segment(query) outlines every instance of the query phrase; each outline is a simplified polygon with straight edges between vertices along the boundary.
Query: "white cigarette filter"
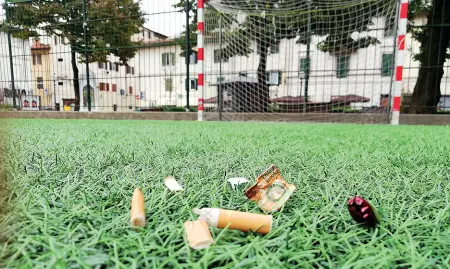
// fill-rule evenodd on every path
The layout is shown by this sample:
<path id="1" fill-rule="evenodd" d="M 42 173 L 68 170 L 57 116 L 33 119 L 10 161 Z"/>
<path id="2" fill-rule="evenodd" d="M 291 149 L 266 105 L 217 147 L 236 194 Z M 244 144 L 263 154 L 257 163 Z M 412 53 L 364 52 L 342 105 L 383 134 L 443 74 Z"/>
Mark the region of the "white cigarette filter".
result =
<path id="1" fill-rule="evenodd" d="M 211 226 L 220 228 L 224 228 L 228 227 L 230 229 L 238 230 L 246 232 L 255 232 L 263 234 L 267 234 L 271 231 L 272 225 L 272 215 L 266 215 L 251 213 L 228 210 L 216 208 L 203 208 L 201 209 L 193 209 L 194 213 L 199 215 L 199 220 L 205 220 Z"/>
<path id="2" fill-rule="evenodd" d="M 140 227 L 145 227 L 146 225 L 145 209 L 144 196 L 140 189 L 136 188 L 134 191 L 132 198 L 131 205 L 131 213 L 130 222 L 131 226 Z"/>
<path id="3" fill-rule="evenodd" d="M 183 187 L 177 182 L 173 176 L 167 176 L 164 181 L 165 184 L 168 189 L 172 191 L 182 191 L 183 189 Z"/>
<path id="4" fill-rule="evenodd" d="M 197 220 L 195 221 L 190 221 L 184 222 L 184 226 L 189 244 L 192 248 L 198 250 L 206 248 L 215 242 L 214 241 L 209 230 L 208 223 L 204 220 Z"/>

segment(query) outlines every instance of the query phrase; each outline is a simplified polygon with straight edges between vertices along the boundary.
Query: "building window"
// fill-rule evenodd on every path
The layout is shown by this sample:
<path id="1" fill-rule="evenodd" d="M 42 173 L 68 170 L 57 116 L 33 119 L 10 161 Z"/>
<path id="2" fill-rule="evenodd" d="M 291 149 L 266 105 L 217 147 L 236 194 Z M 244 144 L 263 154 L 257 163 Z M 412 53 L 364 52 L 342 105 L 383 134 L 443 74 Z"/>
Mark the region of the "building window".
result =
<path id="1" fill-rule="evenodd" d="M 162 65 L 165 66 L 175 65 L 175 53 L 163 53 L 162 56 Z"/>
<path id="2" fill-rule="evenodd" d="M 126 69 L 126 74 L 133 74 L 134 76 L 134 67 L 128 66 L 127 64 Z"/>
<path id="3" fill-rule="evenodd" d="M 105 91 L 106 85 L 105 87 L 105 83 L 100 83 L 99 86 L 100 91 Z"/>
<path id="4" fill-rule="evenodd" d="M 57 36 L 55 36 L 54 39 L 54 44 L 57 45 L 59 44 L 59 39 L 58 41 L 59 37 Z"/>
<path id="5" fill-rule="evenodd" d="M 34 55 L 33 56 L 33 65 L 42 65 L 42 55 L 38 54 Z"/>
<path id="6" fill-rule="evenodd" d="M 165 81 L 165 91 L 167 91 L 171 92 L 173 89 L 172 84 L 173 86 L 172 79 L 173 78 L 166 78 Z"/>
<path id="7" fill-rule="evenodd" d="M 117 85 L 116 84 L 112 84 L 112 92 L 117 92 Z"/>
<path id="8" fill-rule="evenodd" d="M 113 68 L 113 63 L 112 62 L 108 62 L 109 66 L 109 70 L 111 70 L 112 72 Z"/>
<path id="9" fill-rule="evenodd" d="M 271 54 L 275 54 L 279 53 L 280 49 L 280 45 L 278 44 L 273 44 L 275 45 L 271 45 L 269 49 L 269 50 Z"/>
<path id="10" fill-rule="evenodd" d="M 196 78 L 192 78 L 188 81 L 190 81 L 189 85 L 189 89 L 192 90 L 197 90 L 198 88 L 198 79 Z"/>
<path id="11" fill-rule="evenodd" d="M 120 90 L 120 95 L 123 96 L 125 95 L 125 90 L 123 89 Z"/>
<path id="12" fill-rule="evenodd" d="M 395 19 L 394 17 L 390 19 L 386 19 L 384 33 L 384 37 L 393 37 L 395 32 Z"/>
<path id="13" fill-rule="evenodd" d="M 225 79 L 224 77 L 217 77 L 216 80 L 217 83 L 223 82 Z"/>
<path id="14" fill-rule="evenodd" d="M 111 84 L 107 83 L 106 84 L 106 91 L 109 91 L 109 85 Z"/>
<path id="15" fill-rule="evenodd" d="M 310 67 L 310 60 L 307 58 L 301 58 L 300 61 L 300 66 L 299 70 L 306 73 Z"/>
<path id="16" fill-rule="evenodd" d="M 389 95 L 387 94 L 385 95 L 381 95 L 380 98 L 381 96 L 380 101 L 380 107 L 387 108 L 389 103 Z"/>
<path id="17" fill-rule="evenodd" d="M 59 86 L 63 86 L 63 82 L 61 81 L 59 82 L 58 83 Z"/>
<path id="18" fill-rule="evenodd" d="M 280 85 L 281 81 L 281 72 L 279 71 L 270 71 L 266 73 L 266 84 L 271 85 Z"/>
<path id="19" fill-rule="evenodd" d="M 387 28 L 384 33 L 384 36 L 387 37 L 393 37 L 394 35 L 394 29 L 392 28 Z"/>
<path id="20" fill-rule="evenodd" d="M 117 73 L 119 70 L 119 63 L 114 63 L 114 69 Z"/>
<path id="21" fill-rule="evenodd" d="M 131 86 L 129 86 L 129 94 L 133 94 L 133 87 Z"/>
<path id="22" fill-rule="evenodd" d="M 345 56 L 339 56 L 337 59 L 337 65 L 336 74 L 337 78 L 346 78 L 348 75 L 348 67 L 349 57 Z"/>
<path id="23" fill-rule="evenodd" d="M 221 54 L 220 49 L 215 49 L 213 53 L 214 53 L 214 63 L 220 63 L 221 59 L 220 55 L 221 57 Z M 222 62 L 227 62 L 227 59 L 224 58 L 223 53 L 222 54 Z"/>
<path id="24" fill-rule="evenodd" d="M 43 77 L 37 77 L 37 89 L 44 89 Z"/>
<path id="25" fill-rule="evenodd" d="M 63 62 L 63 58 L 58 58 L 58 62 Z"/>
<path id="26" fill-rule="evenodd" d="M 382 76 L 392 76 L 393 74 L 393 61 L 394 59 L 393 54 L 383 54 L 382 57 Z"/>
<path id="27" fill-rule="evenodd" d="M 140 98 L 141 100 L 145 100 L 145 92 L 141 91 L 140 94 Z"/>
<path id="28" fill-rule="evenodd" d="M 101 69 L 105 69 L 106 65 L 104 62 L 98 62 L 98 68 Z"/>
<path id="29" fill-rule="evenodd" d="M 189 63 L 192 64 L 197 64 L 198 61 L 197 52 L 193 52 L 190 56 L 190 58 Z"/>

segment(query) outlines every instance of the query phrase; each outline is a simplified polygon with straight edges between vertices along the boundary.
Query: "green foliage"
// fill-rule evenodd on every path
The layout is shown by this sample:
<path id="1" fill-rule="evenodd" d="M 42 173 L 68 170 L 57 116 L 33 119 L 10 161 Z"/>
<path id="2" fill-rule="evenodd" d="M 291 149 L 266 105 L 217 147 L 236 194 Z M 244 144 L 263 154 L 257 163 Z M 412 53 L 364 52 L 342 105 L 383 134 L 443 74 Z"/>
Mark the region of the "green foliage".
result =
<path id="1" fill-rule="evenodd" d="M 362 37 L 356 40 L 351 37 L 356 28 L 361 32 L 368 30 L 373 24 L 373 18 L 378 17 L 391 18 L 388 23 L 393 23 L 392 18 L 395 18 L 395 8 L 380 8 L 384 7 L 393 7 L 392 0 L 363 1 L 349 5 L 337 7 L 332 1 L 323 2 L 318 0 L 282 1 L 264 0 L 265 6 L 259 1 L 221 0 L 220 5 L 237 11 L 242 7 L 253 12 L 247 16 L 245 21 L 236 28 L 232 29 L 230 24 L 238 22 L 235 14 L 218 12 L 214 14 L 205 16 L 222 16 L 223 40 L 233 40 L 233 44 L 225 44 L 223 48 L 223 55 L 225 59 L 238 55 L 248 55 L 254 51 L 249 48 L 252 40 L 257 42 L 257 54 L 265 53 L 268 47 L 279 44 L 282 39 L 293 39 L 299 37 L 298 43 L 306 44 L 312 35 L 328 37 L 318 45 L 319 49 L 326 52 L 338 53 L 343 52 L 352 53 L 361 48 L 380 43 L 375 37 Z M 218 34 L 213 32 L 219 30 L 219 19 L 208 21 L 208 36 L 213 36 L 217 42 Z M 190 35 L 195 35 L 196 27 L 192 27 Z M 257 29 L 258 36 L 248 35 Z M 177 6 L 182 7 L 186 3 L 182 0 Z M 308 20 L 311 28 L 308 34 Z M 213 12 L 211 7 L 205 10 Z"/>
<path id="2" fill-rule="evenodd" d="M 12 110 L 12 106 L 7 104 L 0 104 L 0 111 L 10 111 Z"/>
<path id="3" fill-rule="evenodd" d="M 186 108 L 185 107 L 181 107 L 170 105 L 166 105 L 168 106 L 163 106 L 161 107 L 164 112 L 186 112 Z M 191 107 L 190 110 L 190 112 L 197 112 L 197 108 L 195 107 Z"/>
<path id="4" fill-rule="evenodd" d="M 107 56 L 111 53 L 119 57 L 121 63 L 124 64 L 131 58 L 135 56 L 136 49 L 132 47 L 138 44 L 130 39 L 134 34 L 139 33 L 139 27 L 143 25 L 144 21 L 143 13 L 140 8 L 139 3 L 132 0 L 115 0 L 93 1 L 86 1 L 87 32 L 85 39 L 83 25 L 83 0 L 62 0 L 56 1 L 40 0 L 36 0 L 31 3 L 10 4 L 9 9 L 8 24 L 13 30 L 13 36 L 20 38 L 27 38 L 31 36 L 36 36 L 36 31 L 43 31 L 45 34 L 59 36 L 69 41 L 72 51 L 79 53 L 81 62 L 85 62 L 84 52 L 89 50 L 89 62 L 106 61 Z"/>
<path id="5" fill-rule="evenodd" d="M 197 0 L 189 0 L 189 9 L 190 23 L 188 29 L 190 37 L 190 50 L 189 55 L 193 53 L 194 51 L 192 48 L 197 45 L 197 20 L 198 22 L 197 15 Z M 181 33 L 180 37 L 176 39 L 177 45 L 181 46 L 181 51 L 180 56 L 185 58 L 186 52 L 186 37 L 187 39 L 186 30 L 186 25 L 185 30 Z M 185 14 L 186 14 L 186 0 L 183 0 L 172 6 Z"/>
<path id="6" fill-rule="evenodd" d="M 409 6 L 408 19 L 409 23 L 407 27 L 407 30 L 416 41 L 421 42 L 429 38 L 429 32 L 433 27 L 437 27 L 445 23 L 441 17 L 441 21 L 429 22 L 425 23 L 425 25 L 417 25 L 415 21 L 418 15 L 422 15 L 426 16 L 432 12 L 433 12 L 433 0 L 410 0 Z M 423 52 L 424 48 L 422 45 L 419 53 L 413 53 L 413 59 L 420 62 Z M 450 60 L 450 55 L 448 52 L 445 57 Z M 450 49 L 450 43 L 449 46 Z"/>

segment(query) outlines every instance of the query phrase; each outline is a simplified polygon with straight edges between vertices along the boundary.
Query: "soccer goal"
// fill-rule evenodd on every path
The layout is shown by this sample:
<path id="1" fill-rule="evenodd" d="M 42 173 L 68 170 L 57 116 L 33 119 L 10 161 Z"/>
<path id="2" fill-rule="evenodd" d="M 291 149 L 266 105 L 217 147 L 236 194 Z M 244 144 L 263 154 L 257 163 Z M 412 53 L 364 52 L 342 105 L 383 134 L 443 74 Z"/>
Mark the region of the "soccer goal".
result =
<path id="1" fill-rule="evenodd" d="M 199 100 L 199 120 L 286 121 L 375 122 L 389 123 L 395 97 L 400 94 L 395 91 L 398 50 L 398 26 L 401 2 L 392 0 L 289 0 L 283 1 L 261 0 L 255 1 L 233 0 L 216 0 L 204 1 L 198 0 L 198 50 L 201 69 L 199 76 L 200 95 Z"/>

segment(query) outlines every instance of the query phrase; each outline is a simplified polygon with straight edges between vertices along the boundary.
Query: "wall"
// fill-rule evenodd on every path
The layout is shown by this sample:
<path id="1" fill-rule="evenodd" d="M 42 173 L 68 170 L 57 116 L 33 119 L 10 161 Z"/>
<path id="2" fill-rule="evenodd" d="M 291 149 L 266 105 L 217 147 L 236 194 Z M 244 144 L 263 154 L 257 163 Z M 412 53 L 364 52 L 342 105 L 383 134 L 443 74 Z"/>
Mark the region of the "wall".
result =
<path id="1" fill-rule="evenodd" d="M 31 53 L 35 60 L 32 60 L 32 71 L 33 95 L 40 96 L 40 104 L 41 108 L 46 109 L 53 107 L 54 89 L 52 81 L 51 60 L 50 47 L 40 49 L 32 48 Z M 38 78 L 42 78 L 42 84 L 38 82 Z M 41 84 L 43 88 L 39 89 L 39 84 Z M 40 60 L 37 59 L 40 55 Z"/>
<path id="2" fill-rule="evenodd" d="M 139 92 L 138 81 L 135 75 L 131 74 L 127 74 L 125 66 L 119 66 L 119 71 L 109 70 L 109 62 L 107 68 L 99 68 L 99 63 L 89 63 L 90 84 L 92 91 L 92 111 L 113 111 L 113 105 L 117 105 L 119 111 L 127 111 L 134 110 L 137 104 L 136 99 L 136 93 Z M 63 103 L 63 99 L 75 99 L 74 91 L 72 61 L 70 46 L 59 37 L 42 36 L 41 43 L 47 43 L 52 45 L 51 59 L 53 67 L 52 78 L 55 82 L 57 102 L 62 110 Z M 76 53 L 77 65 L 79 70 L 80 88 L 80 110 L 84 111 L 88 109 L 84 102 L 83 89 L 87 89 L 86 69 L 84 63 L 79 63 L 80 55 Z M 119 62 L 119 58 L 111 55 L 107 58 L 111 63 Z M 104 91 L 100 91 L 100 83 L 109 84 L 109 91 L 106 91 L 106 85 Z M 135 67 L 135 74 L 137 70 L 134 64 L 135 59 L 131 59 L 129 65 Z M 115 84 L 117 91 L 113 92 L 112 84 Z M 120 90 L 124 91 L 125 95 L 120 95 Z M 129 87 L 132 87 L 132 94 L 129 93 Z"/>
<path id="3" fill-rule="evenodd" d="M 30 45 L 28 41 L 21 40 L 16 38 L 11 38 L 11 44 L 12 52 L 14 56 L 13 59 L 13 63 L 15 82 L 15 88 L 28 91 L 32 89 L 31 64 Z M 11 77 L 10 60 L 9 55 L 7 34 L 0 31 L 0 89 L 5 89 L 3 88 L 11 89 Z M 8 102 L 13 100 L 5 100 Z"/>

